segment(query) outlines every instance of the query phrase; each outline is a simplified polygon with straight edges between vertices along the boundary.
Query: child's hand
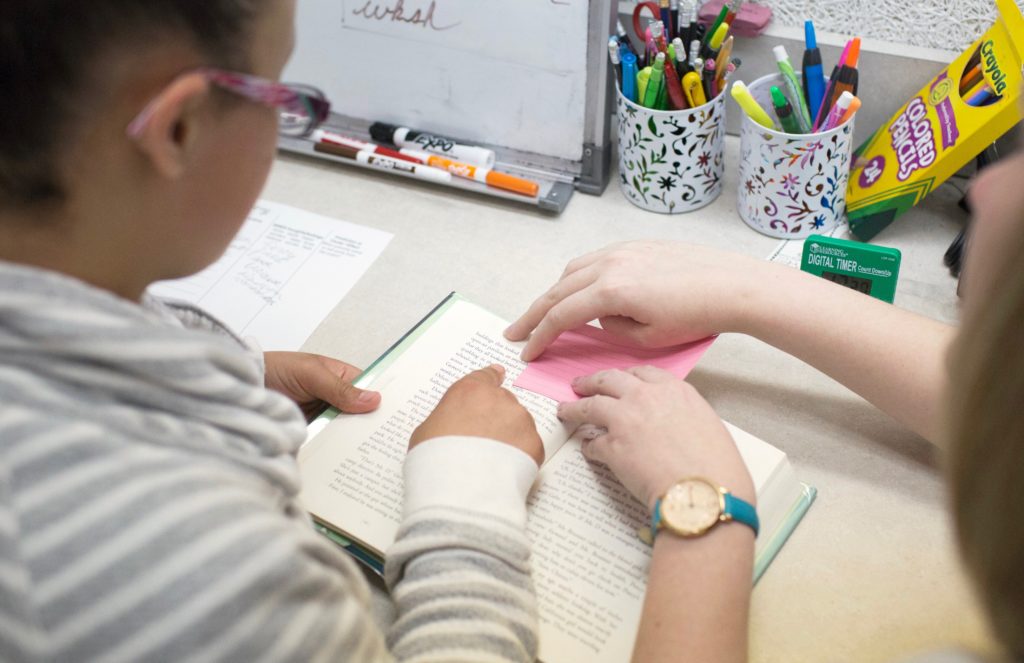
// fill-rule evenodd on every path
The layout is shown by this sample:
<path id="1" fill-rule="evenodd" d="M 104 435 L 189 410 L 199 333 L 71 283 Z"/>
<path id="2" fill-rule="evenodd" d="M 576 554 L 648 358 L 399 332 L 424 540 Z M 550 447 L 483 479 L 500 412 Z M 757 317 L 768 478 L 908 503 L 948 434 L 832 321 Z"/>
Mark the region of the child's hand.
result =
<path id="1" fill-rule="evenodd" d="M 299 405 L 307 419 L 312 419 L 329 404 L 344 412 L 353 413 L 365 413 L 376 409 L 380 403 L 380 394 L 372 391 L 365 391 L 355 387 L 351 383 L 362 371 L 344 362 L 320 355 L 297 352 L 265 352 L 265 387 L 282 393 Z"/>
<path id="2" fill-rule="evenodd" d="M 701 476 L 722 485 L 741 498 L 752 502 L 755 496 L 752 481 L 732 438 L 716 413 L 692 386 L 663 370 L 643 365 L 624 371 L 604 371 L 573 381 L 574 391 L 586 398 L 559 406 L 559 417 L 565 421 L 594 426 L 597 436 L 583 443 L 583 453 L 589 459 L 606 464 L 629 491 L 649 508 L 673 484 L 684 477 Z"/>
<path id="3" fill-rule="evenodd" d="M 484 437 L 509 444 L 527 453 L 540 465 L 544 459 L 544 449 L 532 417 L 511 392 L 501 387 L 504 376 L 504 368 L 498 365 L 492 366 L 469 373 L 451 386 L 430 415 L 413 433 L 410 439 L 409 450 L 429 439 L 446 435 L 460 435 Z"/>

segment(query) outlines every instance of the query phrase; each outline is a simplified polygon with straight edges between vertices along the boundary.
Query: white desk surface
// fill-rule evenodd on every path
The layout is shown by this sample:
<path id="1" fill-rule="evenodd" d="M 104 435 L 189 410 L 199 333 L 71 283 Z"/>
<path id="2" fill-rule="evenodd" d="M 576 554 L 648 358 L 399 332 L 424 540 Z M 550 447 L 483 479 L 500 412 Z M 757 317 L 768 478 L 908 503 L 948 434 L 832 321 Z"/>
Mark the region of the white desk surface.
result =
<path id="1" fill-rule="evenodd" d="M 817 501 L 755 589 L 752 604 L 750 659 L 757 662 L 894 661 L 931 648 L 955 645 L 984 646 L 987 633 L 956 556 L 935 449 L 818 371 L 750 337 L 726 334 L 716 342 L 690 378 L 725 419 L 787 451 L 801 479 L 819 488 Z M 303 346 L 365 367 L 453 289 L 511 320 L 557 279 L 569 259 L 614 241 L 642 238 L 681 239 L 766 257 L 779 241 L 756 233 L 742 222 L 734 210 L 739 139 L 728 137 L 725 191 L 714 204 L 693 213 L 668 216 L 639 210 L 622 196 L 615 177 L 600 198 L 577 193 L 561 216 L 347 167 L 287 156 L 278 157 L 264 195 L 267 199 L 395 233 L 389 248 Z M 941 259 L 965 217 L 955 205 L 960 193 L 948 183 L 878 236 L 877 243 L 901 249 L 904 259 L 895 304 L 951 323 L 957 318 L 956 285 Z"/>

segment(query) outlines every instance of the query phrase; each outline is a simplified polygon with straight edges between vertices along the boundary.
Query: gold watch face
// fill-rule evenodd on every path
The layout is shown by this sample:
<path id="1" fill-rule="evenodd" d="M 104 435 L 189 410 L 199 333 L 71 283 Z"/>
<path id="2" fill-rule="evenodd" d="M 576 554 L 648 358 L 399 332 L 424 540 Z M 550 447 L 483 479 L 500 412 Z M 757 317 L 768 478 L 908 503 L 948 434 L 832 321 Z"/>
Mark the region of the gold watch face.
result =
<path id="1" fill-rule="evenodd" d="M 723 497 L 716 486 L 702 479 L 685 479 L 672 486 L 661 500 L 661 517 L 666 527 L 683 536 L 695 536 L 705 532 L 718 521 L 723 509 Z"/>

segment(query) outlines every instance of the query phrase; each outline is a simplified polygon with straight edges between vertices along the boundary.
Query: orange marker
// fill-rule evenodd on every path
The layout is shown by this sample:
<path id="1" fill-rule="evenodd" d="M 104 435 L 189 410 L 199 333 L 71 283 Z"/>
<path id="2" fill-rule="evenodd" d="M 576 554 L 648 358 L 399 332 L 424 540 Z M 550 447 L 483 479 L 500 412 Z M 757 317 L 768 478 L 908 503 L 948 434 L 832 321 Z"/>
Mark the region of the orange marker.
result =
<path id="1" fill-rule="evenodd" d="M 849 106 L 840 118 L 836 126 L 841 126 L 849 120 L 860 107 L 862 102 L 858 97 L 854 97 L 851 101 Z"/>
<path id="2" fill-rule="evenodd" d="M 489 168 L 459 162 L 443 157 L 415 150 L 401 149 L 400 153 L 419 160 L 430 166 L 463 178 L 481 182 L 493 187 L 536 198 L 539 192 L 539 185 L 535 182 L 495 171 Z"/>

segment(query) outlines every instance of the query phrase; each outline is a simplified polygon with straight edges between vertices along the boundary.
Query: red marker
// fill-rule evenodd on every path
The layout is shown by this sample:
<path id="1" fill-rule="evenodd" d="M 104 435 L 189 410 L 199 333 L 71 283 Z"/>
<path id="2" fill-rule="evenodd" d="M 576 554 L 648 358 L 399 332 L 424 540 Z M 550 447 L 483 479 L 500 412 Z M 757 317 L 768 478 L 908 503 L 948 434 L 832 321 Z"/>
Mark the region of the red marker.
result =
<path id="1" fill-rule="evenodd" d="M 395 150 L 372 143 L 330 132 L 318 129 L 312 133 L 311 138 L 318 143 L 325 143 L 350 147 L 357 149 L 359 151 L 366 151 L 404 161 L 415 163 L 426 163 L 423 161 L 401 153 Z"/>

